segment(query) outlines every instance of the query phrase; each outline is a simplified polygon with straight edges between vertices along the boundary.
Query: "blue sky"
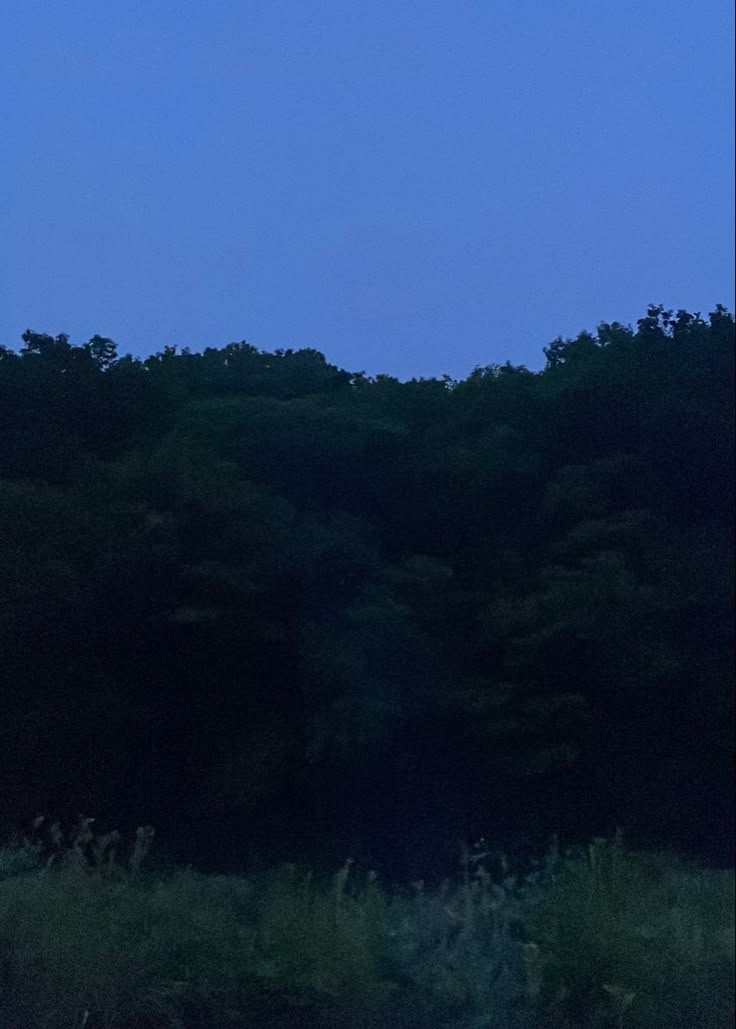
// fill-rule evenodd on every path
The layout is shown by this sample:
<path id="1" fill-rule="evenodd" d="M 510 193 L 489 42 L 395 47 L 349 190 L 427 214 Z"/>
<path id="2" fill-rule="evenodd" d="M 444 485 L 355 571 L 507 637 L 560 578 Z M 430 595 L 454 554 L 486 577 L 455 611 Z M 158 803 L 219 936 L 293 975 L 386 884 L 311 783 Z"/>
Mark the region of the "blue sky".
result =
<path id="1" fill-rule="evenodd" d="M 727 0 L 225 0 L 5 0 L 0 17 L 0 248 L 0 342 L 15 347 L 24 328 L 69 335 L 78 344 L 97 332 L 115 338 L 121 352 L 145 356 L 171 343 L 198 349 L 244 339 L 262 349 L 315 347 L 342 368 L 399 376 L 467 375 L 475 365 L 509 360 L 540 369 L 544 344 L 606 321 L 636 322 L 650 302 L 708 312 L 719 302 L 734 308 L 733 11 Z"/>

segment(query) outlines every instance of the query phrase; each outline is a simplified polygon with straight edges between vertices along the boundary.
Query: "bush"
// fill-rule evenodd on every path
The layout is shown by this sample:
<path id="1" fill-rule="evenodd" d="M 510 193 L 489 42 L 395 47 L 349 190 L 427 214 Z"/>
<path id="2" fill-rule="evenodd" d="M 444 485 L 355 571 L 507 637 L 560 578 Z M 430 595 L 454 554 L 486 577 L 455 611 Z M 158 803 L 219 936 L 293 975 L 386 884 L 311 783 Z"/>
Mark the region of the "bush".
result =
<path id="1" fill-rule="evenodd" d="M 247 883 L 234 877 L 207 877 L 182 869 L 166 880 L 137 875 L 137 861 L 124 866 L 90 867 L 70 848 L 49 866 L 38 848 L 22 844 L 0 850 L 0 1023 L 4 1029 L 74 1029 L 78 1027 L 117 1029 L 130 1026 L 183 1027 L 181 1012 L 193 998 L 219 1008 L 239 989 L 242 976 L 242 953 L 248 949 L 249 935 L 239 916 L 249 894 Z"/>
<path id="2" fill-rule="evenodd" d="M 567 862 L 528 923 L 543 956 L 543 1004 L 547 1026 L 625 1026 L 635 1029 L 686 1029 L 712 1029 L 734 1025 L 734 872 L 700 869 L 686 864 L 673 855 L 636 852 L 625 848 L 620 837 L 611 841 L 597 839 L 585 853 Z"/>

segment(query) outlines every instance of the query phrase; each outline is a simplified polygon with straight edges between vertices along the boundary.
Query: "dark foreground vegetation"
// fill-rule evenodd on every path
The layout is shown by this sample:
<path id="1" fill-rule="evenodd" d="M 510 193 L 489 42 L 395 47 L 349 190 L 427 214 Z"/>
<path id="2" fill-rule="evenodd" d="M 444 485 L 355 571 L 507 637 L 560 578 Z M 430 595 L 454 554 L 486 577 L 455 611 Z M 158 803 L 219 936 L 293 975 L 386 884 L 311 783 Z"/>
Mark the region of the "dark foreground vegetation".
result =
<path id="1" fill-rule="evenodd" d="M 614 323 L 546 347 L 547 367 L 538 373 L 508 364 L 478 368 L 463 381 L 394 379 L 339 370 L 314 350 L 262 352 L 243 342 L 194 354 L 171 347 L 143 361 L 117 355 L 113 342 L 98 335 L 83 345 L 28 330 L 19 353 L 0 346 L 0 830 L 9 846 L 0 894 L 0 1022 L 5 1026 L 160 1025 L 211 995 L 218 1015 L 189 1013 L 187 1024 L 226 1025 L 224 1010 L 250 1004 L 302 1004 L 295 1026 L 329 1024 L 323 998 L 333 997 L 336 1025 L 450 1026 L 717 1025 L 728 1008 L 725 902 L 733 864 L 734 318 L 720 306 L 707 317 L 652 307 L 633 329 Z M 141 821 L 157 827 L 149 877 L 56 866 L 79 814 L 96 815 L 95 833 L 118 829 L 129 840 Z M 464 882 L 441 886 L 459 851 L 484 837 L 507 855 L 526 891 L 523 900 L 470 850 Z M 553 833 L 582 850 L 566 872 L 541 884 L 531 858 L 543 855 Z M 538 986 L 525 985 L 519 960 L 541 960 Z M 620 826 L 628 846 L 586 846 L 593 837 L 611 839 Z"/>
<path id="2" fill-rule="evenodd" d="M 730 1029 L 734 1019 L 734 879 L 728 871 L 698 869 L 670 855 L 634 852 L 618 838 L 562 855 L 554 848 L 523 878 L 489 853 L 463 853 L 459 875 L 428 891 L 420 881 L 401 890 L 385 888 L 374 873 L 356 875 L 349 861 L 331 877 L 319 878 L 291 863 L 251 877 L 206 875 L 182 868 L 164 876 L 147 873 L 136 858 L 91 867 L 72 846 L 49 863 L 31 840 L 0 851 L 0 1019 L 4 1029 L 336 1029 L 584 1029 L 609 1026 L 630 1029 Z"/>

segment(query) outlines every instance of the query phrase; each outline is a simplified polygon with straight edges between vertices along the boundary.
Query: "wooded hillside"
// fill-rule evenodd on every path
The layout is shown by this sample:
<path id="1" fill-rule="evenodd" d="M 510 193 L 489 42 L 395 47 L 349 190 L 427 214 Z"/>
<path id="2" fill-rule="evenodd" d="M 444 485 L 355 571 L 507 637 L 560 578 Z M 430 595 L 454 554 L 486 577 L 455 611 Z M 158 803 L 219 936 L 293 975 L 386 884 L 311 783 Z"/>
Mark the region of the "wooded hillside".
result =
<path id="1" fill-rule="evenodd" d="M 651 307 L 634 330 L 614 323 L 546 347 L 547 366 L 540 374 L 509 364 L 478 368 L 463 381 L 398 379 L 340 370 L 315 350 L 261 352 L 244 342 L 195 354 L 170 348 L 144 360 L 118 356 L 112 341 L 96 336 L 86 344 L 28 331 L 19 352 L 0 347 L 0 785 L 7 786 L 0 815 L 7 824 L 32 817 L 40 803 L 95 814 L 101 824 L 151 822 L 178 858 L 223 870 L 248 856 L 324 862 L 328 867 L 350 855 L 397 878 L 435 874 L 453 860 L 458 840 L 485 835 L 509 846 L 542 846 L 553 831 L 574 842 L 621 827 L 632 841 L 675 846 L 718 861 L 733 861 L 734 317 L 720 305 L 708 318 Z"/>

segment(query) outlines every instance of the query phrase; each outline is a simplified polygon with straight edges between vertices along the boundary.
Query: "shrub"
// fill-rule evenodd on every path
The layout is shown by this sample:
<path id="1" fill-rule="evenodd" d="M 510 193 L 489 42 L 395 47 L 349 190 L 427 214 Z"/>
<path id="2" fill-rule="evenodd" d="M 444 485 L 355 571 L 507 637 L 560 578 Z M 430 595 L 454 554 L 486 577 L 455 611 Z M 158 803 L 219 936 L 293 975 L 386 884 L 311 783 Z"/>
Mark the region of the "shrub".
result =
<path id="1" fill-rule="evenodd" d="M 547 1025 L 582 1026 L 606 1025 L 645 1029 L 712 1029 L 734 1025 L 734 880 L 732 871 L 697 869 L 670 855 L 631 851 L 619 837 L 611 841 L 596 839 L 584 853 L 568 861 L 529 920 L 530 929 L 543 954 L 543 1004 Z"/>
<path id="2" fill-rule="evenodd" d="M 342 999 L 351 998 L 355 1003 L 370 1004 L 382 999 L 392 990 L 381 964 L 381 925 L 386 901 L 374 877 L 370 874 L 362 887 L 350 882 L 351 861 L 333 877 L 332 884 L 319 884 L 308 871 L 291 864 L 283 865 L 264 877 L 258 890 L 255 971 L 258 977 L 295 990 L 304 989 Z"/>

